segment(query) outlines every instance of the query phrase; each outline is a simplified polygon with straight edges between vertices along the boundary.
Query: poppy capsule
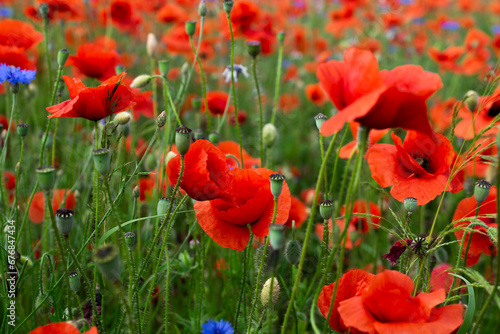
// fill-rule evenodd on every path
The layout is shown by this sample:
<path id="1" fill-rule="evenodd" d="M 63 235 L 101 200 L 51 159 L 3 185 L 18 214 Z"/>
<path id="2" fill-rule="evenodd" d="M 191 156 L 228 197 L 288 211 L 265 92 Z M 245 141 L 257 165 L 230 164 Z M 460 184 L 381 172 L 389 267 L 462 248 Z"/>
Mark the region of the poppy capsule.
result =
<path id="1" fill-rule="evenodd" d="M 56 210 L 55 217 L 56 215 L 56 221 L 57 227 L 59 231 L 63 236 L 64 238 L 68 238 L 69 234 L 72 230 L 74 225 L 74 214 L 73 210 L 65 208 L 61 208 L 61 209 Z"/>
<path id="2" fill-rule="evenodd" d="M 55 184 L 56 175 L 55 174 L 55 168 L 52 166 L 42 166 L 44 167 L 39 167 L 36 169 L 38 182 L 42 190 L 47 191 L 52 190 Z"/>
<path id="3" fill-rule="evenodd" d="M 28 134 L 29 126 L 30 125 L 26 124 L 22 123 L 24 124 L 18 124 L 17 127 L 17 131 L 19 136 L 24 137 Z"/>
<path id="4" fill-rule="evenodd" d="M 129 249 L 134 247 L 136 243 L 136 237 L 135 233 L 131 232 L 128 232 L 124 234 L 125 241 L 127 246 Z"/>
<path id="5" fill-rule="evenodd" d="M 328 117 L 321 113 L 318 113 L 314 118 L 316 125 L 318 129 L 319 130 L 320 130 L 323 124 L 327 119 L 327 118 Z"/>
<path id="6" fill-rule="evenodd" d="M 408 197 L 404 199 L 404 206 L 408 213 L 412 214 L 411 213 L 416 210 L 417 206 L 417 199 L 413 197 Z"/>
<path id="7" fill-rule="evenodd" d="M 269 175 L 270 181 L 270 188 L 275 200 L 277 200 L 279 197 L 281 193 L 283 185 L 284 179 L 285 181 L 285 176 L 281 174 L 277 173 L 276 173 Z"/>
<path id="8" fill-rule="evenodd" d="M 106 176 L 108 173 L 110 169 L 110 156 L 109 149 L 105 148 L 99 148 L 101 149 L 96 149 L 92 151 L 93 156 L 94 160 L 94 165 L 97 170 L 101 176 Z"/>
<path id="9" fill-rule="evenodd" d="M 320 207 L 319 209 L 321 217 L 326 220 L 332 218 L 334 211 L 334 204 L 332 201 L 328 200 L 325 200 L 320 203 Z"/>
<path id="10" fill-rule="evenodd" d="M 69 285 L 71 290 L 76 293 L 78 292 L 81 286 L 81 281 L 80 277 L 77 272 L 70 272 L 68 275 L 69 281 Z"/>
<path id="11" fill-rule="evenodd" d="M 119 281 L 121 274 L 121 264 L 119 254 L 119 250 L 117 246 L 112 244 L 101 246 L 94 250 L 93 256 L 94 260 L 97 265 L 103 276 L 109 280 L 114 281 Z"/>
<path id="12" fill-rule="evenodd" d="M 59 67 L 63 67 L 66 63 L 69 57 L 69 53 L 67 49 L 63 48 L 65 49 L 61 49 L 58 51 L 57 60 Z"/>
<path id="13" fill-rule="evenodd" d="M 474 196 L 476 200 L 479 204 L 485 201 L 489 194 L 490 193 L 491 183 L 485 180 L 479 180 L 478 182 L 477 180 L 474 190 Z"/>
<path id="14" fill-rule="evenodd" d="M 176 147 L 178 151 L 182 158 L 186 153 L 187 153 L 190 147 L 191 141 L 191 134 L 192 130 L 187 127 L 183 125 L 181 127 L 176 128 L 175 141 Z"/>

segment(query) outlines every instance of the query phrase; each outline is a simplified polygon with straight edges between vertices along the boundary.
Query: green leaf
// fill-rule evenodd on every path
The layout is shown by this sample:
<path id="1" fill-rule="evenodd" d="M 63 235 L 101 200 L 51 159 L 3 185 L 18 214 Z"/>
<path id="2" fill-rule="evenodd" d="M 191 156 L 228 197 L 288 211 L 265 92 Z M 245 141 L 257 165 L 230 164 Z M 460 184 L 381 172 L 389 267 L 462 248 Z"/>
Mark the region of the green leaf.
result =
<path id="1" fill-rule="evenodd" d="M 464 320 L 457 334 L 466 334 L 472 324 L 476 306 L 475 305 L 475 295 L 474 290 L 472 286 L 470 286 L 470 282 L 467 280 L 462 276 L 455 274 L 451 274 L 450 272 L 450 275 L 454 276 L 463 280 L 467 285 L 466 284 L 468 291 L 468 305 L 466 313 L 464 317 Z"/>

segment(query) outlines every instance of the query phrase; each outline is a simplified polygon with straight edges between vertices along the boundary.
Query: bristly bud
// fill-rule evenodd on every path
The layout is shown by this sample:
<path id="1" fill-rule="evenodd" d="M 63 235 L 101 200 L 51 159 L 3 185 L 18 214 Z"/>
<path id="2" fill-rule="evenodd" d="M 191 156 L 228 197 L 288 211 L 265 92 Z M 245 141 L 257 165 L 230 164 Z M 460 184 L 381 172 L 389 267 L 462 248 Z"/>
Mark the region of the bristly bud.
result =
<path id="1" fill-rule="evenodd" d="M 47 191 L 52 190 L 55 184 L 56 177 L 55 168 L 52 166 L 42 166 L 44 167 L 39 167 L 36 169 L 38 182 L 42 190 Z"/>
<path id="2" fill-rule="evenodd" d="M 135 186 L 132 192 L 133 199 L 134 198 L 136 199 L 140 197 L 141 191 L 140 193 L 140 188 L 137 186 Z"/>
<path id="3" fill-rule="evenodd" d="M 192 130 L 187 127 L 184 124 L 176 129 L 175 140 L 176 147 L 178 151 L 182 158 L 188 151 L 191 143 L 191 134 Z"/>
<path id="4" fill-rule="evenodd" d="M 193 37 L 196 31 L 196 21 L 186 21 L 185 25 L 186 33 L 187 33 L 189 37 Z"/>
<path id="5" fill-rule="evenodd" d="M 476 182 L 474 190 L 474 196 L 477 202 L 477 203 L 481 203 L 486 200 L 490 192 L 490 189 L 492 185 L 488 181 L 484 180 L 480 180 Z"/>
<path id="6" fill-rule="evenodd" d="M 149 57 L 153 57 L 156 55 L 158 47 L 158 42 L 156 36 L 152 33 L 148 33 L 147 37 L 146 46 L 147 53 Z"/>
<path id="7" fill-rule="evenodd" d="M 72 210 L 65 208 L 60 208 L 62 209 L 57 209 L 55 214 L 57 227 L 59 231 L 63 236 L 66 239 L 72 230 L 74 225 L 74 213 Z"/>
<path id="8" fill-rule="evenodd" d="M 102 274 L 106 279 L 113 281 L 119 281 L 121 274 L 121 264 L 119 255 L 119 251 L 118 246 L 111 244 L 101 246 L 94 250 L 93 255 L 94 260 Z"/>
<path id="9" fill-rule="evenodd" d="M 319 209 L 321 217 L 325 220 L 332 218 L 334 211 L 334 203 L 330 200 L 324 200 L 320 203 L 320 207 Z"/>
<path id="10" fill-rule="evenodd" d="M 39 7 L 39 11 L 42 17 L 45 21 L 48 19 L 49 5 L 46 3 L 42 3 Z"/>
<path id="11" fill-rule="evenodd" d="M 265 124 L 262 130 L 263 141 L 265 146 L 269 148 L 274 144 L 276 140 L 278 135 L 276 127 L 271 123 L 266 123 L 268 124 Z"/>
<path id="12" fill-rule="evenodd" d="M 162 128 L 166 123 L 167 118 L 166 113 L 165 111 L 162 111 L 158 116 L 156 120 L 156 123 L 158 128 Z"/>
<path id="13" fill-rule="evenodd" d="M 92 151 L 94 163 L 94 165 L 97 170 L 101 176 L 107 176 L 110 170 L 110 161 L 111 157 L 110 154 L 109 149 L 105 148 L 99 148 L 101 149 L 96 149 Z"/>
<path id="14" fill-rule="evenodd" d="M 314 118 L 318 131 L 320 130 L 323 124 L 327 119 L 327 118 L 328 117 L 321 113 L 318 113 Z"/>
<path id="15" fill-rule="evenodd" d="M 35 308 L 42 314 L 48 314 L 50 311 L 52 307 L 53 303 L 53 298 L 45 293 L 40 293 L 37 297 L 35 301 Z M 47 296 L 48 297 L 45 301 L 44 303 L 44 300 Z"/>
<path id="16" fill-rule="evenodd" d="M 422 237 L 417 237 L 419 238 L 414 239 L 411 244 L 410 247 L 415 254 L 419 256 L 422 256 L 426 254 L 428 248 L 428 244 L 427 239 Z"/>
<path id="17" fill-rule="evenodd" d="M 275 304 L 278 300 L 280 292 L 280 286 L 278 281 L 274 276 L 273 278 L 269 278 L 265 283 L 262 289 L 261 296 L 261 302 L 264 307 L 265 307 L 269 304 L 270 298 L 271 296 L 272 300 L 272 303 Z M 271 289 L 271 284 L 272 286 L 272 292 Z"/>
<path id="18" fill-rule="evenodd" d="M 117 75 L 121 75 L 120 74 L 125 72 L 125 67 L 122 65 L 117 65 L 116 67 L 115 65 L 115 70 L 117 74 Z M 64 88 L 64 85 L 63 86 Z"/>
<path id="19" fill-rule="evenodd" d="M 468 107 L 470 111 L 474 112 L 477 108 L 479 101 L 479 97 L 477 93 L 473 90 L 469 90 L 464 96 L 464 100 Z"/>
<path id="20" fill-rule="evenodd" d="M 162 60 L 158 61 L 158 68 L 160 72 L 161 75 L 165 77 L 168 75 L 169 71 L 169 61 L 167 60 Z"/>
<path id="21" fill-rule="evenodd" d="M 158 200 L 157 209 L 157 215 L 165 215 L 168 213 L 168 209 L 170 205 L 170 200 L 166 197 L 162 197 Z"/>
<path id="22" fill-rule="evenodd" d="M 207 7 L 205 3 L 205 0 L 201 0 L 199 5 L 198 8 L 198 13 L 201 17 L 205 17 L 206 16 L 208 12 Z"/>
<path id="23" fill-rule="evenodd" d="M 498 228 L 496 227 L 488 227 L 487 232 L 488 235 L 490 239 L 495 245 L 497 248 L 498 246 Z"/>
<path id="24" fill-rule="evenodd" d="M 270 188 L 271 192 L 274 197 L 276 201 L 279 197 L 281 193 L 283 185 L 284 179 L 285 181 L 285 176 L 281 174 L 277 173 L 276 173 L 269 175 L 270 181 Z"/>
<path id="25" fill-rule="evenodd" d="M 293 265 L 297 265 L 299 263 L 301 255 L 302 249 L 302 248 L 298 241 L 294 240 L 292 240 L 287 243 L 285 250 L 285 257 L 288 262 Z"/>
<path id="26" fill-rule="evenodd" d="M 279 250 L 281 247 L 283 243 L 284 237 L 284 229 L 285 227 L 283 225 L 273 224 L 270 227 L 269 233 L 270 243 L 271 245 L 274 250 Z"/>
<path id="27" fill-rule="evenodd" d="M 247 44 L 247 49 L 249 54 L 252 58 L 256 58 L 261 52 L 261 42 L 259 41 L 249 41 L 245 44 Z"/>
<path id="28" fill-rule="evenodd" d="M 33 263 L 31 259 L 26 256 L 19 254 L 19 258 L 16 257 L 16 262 L 21 266 L 22 266 L 26 265 L 27 268 L 29 268 L 33 266 Z"/>
<path id="29" fill-rule="evenodd" d="M 152 80 L 153 79 L 151 75 L 146 74 L 142 74 L 142 75 L 137 76 L 133 81 L 130 86 L 132 88 L 142 88 L 148 85 Z"/>
<path id="30" fill-rule="evenodd" d="M 416 210 L 417 206 L 417 199 L 413 197 L 408 197 L 404 199 L 404 206 L 407 212 L 411 214 L 412 213 Z"/>
<path id="31" fill-rule="evenodd" d="M 17 125 L 17 131 L 19 136 L 24 137 L 28 134 L 29 129 L 29 125 L 24 123 L 22 123 Z"/>
<path id="32" fill-rule="evenodd" d="M 57 60 L 59 67 L 63 67 L 66 63 L 66 62 L 69 57 L 69 53 L 67 49 L 63 48 L 58 51 Z"/>
<path id="33" fill-rule="evenodd" d="M 215 145 L 217 145 L 219 141 L 219 134 L 217 132 L 213 131 L 213 132 L 209 134 L 209 141 Z"/>
<path id="34" fill-rule="evenodd" d="M 135 233 L 131 232 L 126 232 L 125 234 L 124 232 L 124 237 L 126 244 L 129 249 L 134 247 L 136 243 L 136 237 Z"/>
<path id="35" fill-rule="evenodd" d="M 131 114 L 127 112 L 121 112 L 117 114 L 116 115 L 113 120 L 116 123 L 119 125 L 125 125 L 130 122 L 131 118 Z"/>
<path id="36" fill-rule="evenodd" d="M 230 15 L 230 13 L 232 10 L 234 3 L 234 1 L 232 0 L 224 0 L 223 3 L 223 8 L 227 15 Z"/>
<path id="37" fill-rule="evenodd" d="M 70 272 L 68 275 L 69 281 L 69 285 L 71 290 L 76 293 L 80 290 L 81 285 L 81 281 L 80 277 L 77 272 Z"/>
<path id="38" fill-rule="evenodd" d="M 285 31 L 280 31 L 279 33 L 278 31 L 277 38 L 281 45 L 284 41 L 285 37 L 285 34 L 286 36 Z"/>

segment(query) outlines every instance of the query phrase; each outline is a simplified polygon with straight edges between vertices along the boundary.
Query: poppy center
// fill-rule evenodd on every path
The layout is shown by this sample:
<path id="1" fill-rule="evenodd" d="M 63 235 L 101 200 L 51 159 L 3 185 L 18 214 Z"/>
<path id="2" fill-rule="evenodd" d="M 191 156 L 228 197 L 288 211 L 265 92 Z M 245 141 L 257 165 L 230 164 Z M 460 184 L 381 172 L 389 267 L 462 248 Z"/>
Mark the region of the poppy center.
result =
<path id="1" fill-rule="evenodd" d="M 414 160 L 427 172 L 431 172 L 430 169 L 430 164 L 429 160 L 424 157 L 419 155 L 420 156 L 413 156 Z"/>
<path id="2" fill-rule="evenodd" d="M 500 103 L 496 103 L 492 105 L 490 109 L 489 109 L 487 114 L 489 118 L 490 117 L 493 118 L 500 114 Z"/>

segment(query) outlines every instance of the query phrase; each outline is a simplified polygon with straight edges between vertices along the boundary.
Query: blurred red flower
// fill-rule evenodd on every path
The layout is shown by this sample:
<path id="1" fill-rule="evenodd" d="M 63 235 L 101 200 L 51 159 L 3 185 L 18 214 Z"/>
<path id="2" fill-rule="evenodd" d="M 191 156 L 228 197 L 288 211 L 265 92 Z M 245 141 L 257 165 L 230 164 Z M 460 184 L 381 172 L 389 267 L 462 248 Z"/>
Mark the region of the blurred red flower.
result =
<path id="1" fill-rule="evenodd" d="M 80 334 L 79 329 L 69 322 L 56 322 L 58 323 L 53 323 L 43 326 L 38 327 L 30 332 L 28 334 Z M 90 330 L 82 334 L 98 334 L 97 326 L 93 326 Z"/>
<path id="2" fill-rule="evenodd" d="M 78 47 L 76 56 L 70 56 L 66 62 L 66 66 L 74 66 L 83 74 L 88 77 L 95 78 L 101 81 L 103 81 L 115 75 L 116 73 L 115 67 L 122 62 L 120 57 L 115 50 L 107 50 L 100 45 L 90 43 L 86 43 Z"/>
<path id="3" fill-rule="evenodd" d="M 296 229 L 300 227 L 308 217 L 308 213 L 307 209 L 305 205 L 300 199 L 295 196 L 291 196 L 291 206 L 288 219 L 285 224 L 288 227 L 292 228 L 292 222 L 295 221 L 295 227 Z"/>
<path id="4" fill-rule="evenodd" d="M 32 222 L 36 224 L 42 223 L 45 218 L 45 201 L 44 192 L 40 191 L 35 193 L 29 210 L 29 217 Z M 61 207 L 63 199 L 66 197 L 66 202 L 64 206 L 65 208 L 72 209 L 76 207 L 76 199 L 74 194 L 67 189 L 57 189 L 53 191 L 52 202 L 52 207 L 54 212 Z"/>

